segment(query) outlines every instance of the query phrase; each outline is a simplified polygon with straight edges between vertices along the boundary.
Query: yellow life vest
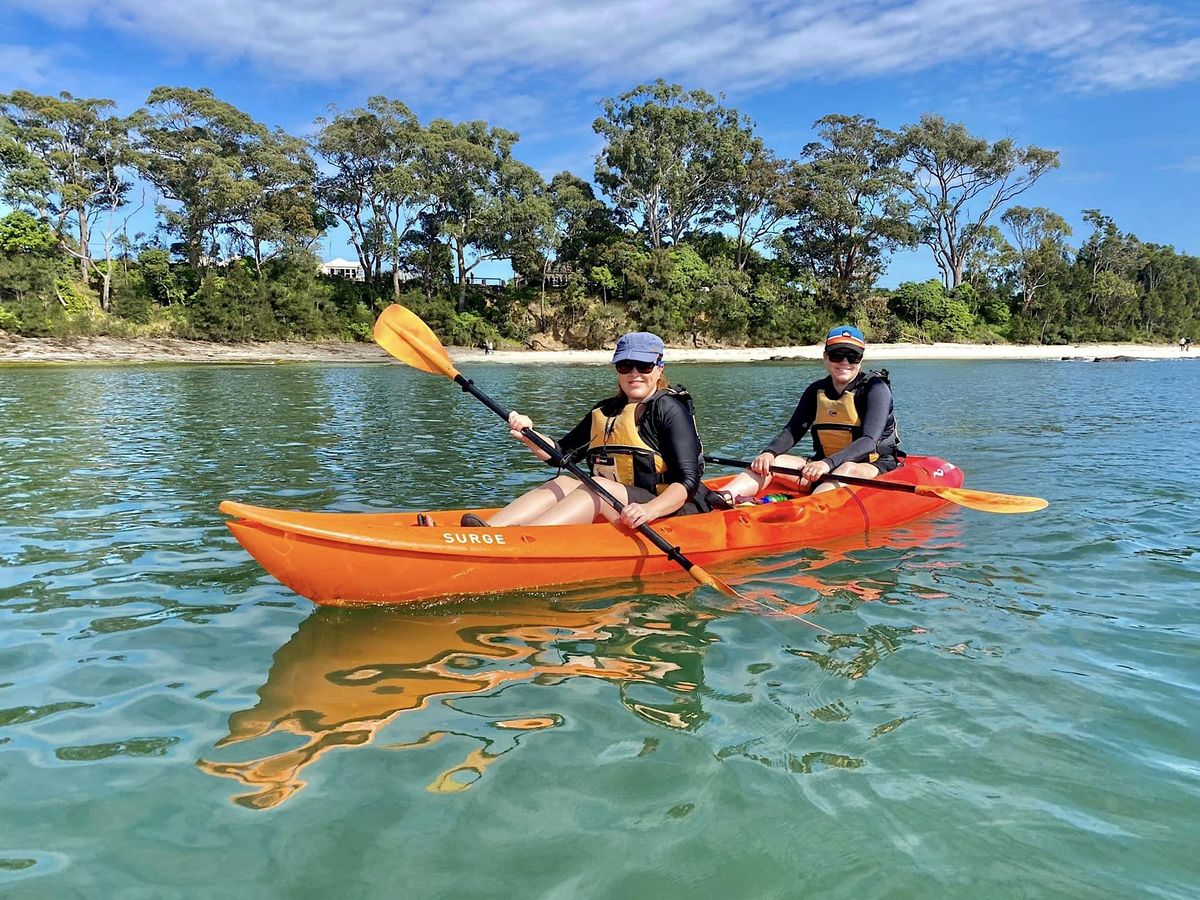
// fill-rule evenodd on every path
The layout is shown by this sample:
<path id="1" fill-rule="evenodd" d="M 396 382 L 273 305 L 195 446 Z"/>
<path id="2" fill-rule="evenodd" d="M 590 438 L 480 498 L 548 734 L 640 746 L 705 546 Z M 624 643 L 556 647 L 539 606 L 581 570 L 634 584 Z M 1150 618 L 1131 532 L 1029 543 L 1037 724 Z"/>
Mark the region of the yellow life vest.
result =
<path id="1" fill-rule="evenodd" d="M 587 455 L 593 474 L 610 478 L 620 483 L 644 488 L 658 494 L 663 492 L 669 483 L 666 460 L 654 442 L 654 429 L 649 427 L 650 439 L 644 438 L 638 424 L 642 417 L 651 413 L 654 404 L 667 396 L 672 396 L 684 404 L 695 428 L 694 405 L 690 394 L 681 384 L 658 391 L 640 403 L 622 403 L 619 397 L 603 402 L 593 409 Z M 703 508 L 705 503 L 700 497 L 707 492 L 698 488 L 692 499 Z M 703 473 L 703 449 L 701 445 L 697 460 L 698 470 Z"/>
<path id="2" fill-rule="evenodd" d="M 637 426 L 639 410 L 644 414 L 649 413 L 649 404 L 658 397 L 657 393 L 641 403 L 628 402 L 614 415 L 606 415 L 606 408 L 611 409 L 609 404 L 602 404 L 592 410 L 588 458 L 592 474 L 610 479 L 625 485 L 641 487 L 659 494 L 665 489 L 664 473 L 667 469 L 666 461 L 658 449 L 643 439 Z"/>
<path id="3" fill-rule="evenodd" d="M 853 441 L 862 436 L 861 418 L 855 400 L 857 390 L 865 388 L 878 377 L 887 381 L 887 372 L 872 371 L 860 374 L 836 399 L 827 393 L 828 385 L 817 391 L 817 407 L 812 428 L 815 455 L 815 459 L 827 458 L 849 446 Z M 888 426 L 875 451 L 870 453 L 863 461 L 872 462 L 880 458 L 879 449 L 893 455 L 899 443 L 899 437 L 894 418 L 889 412 Z"/>

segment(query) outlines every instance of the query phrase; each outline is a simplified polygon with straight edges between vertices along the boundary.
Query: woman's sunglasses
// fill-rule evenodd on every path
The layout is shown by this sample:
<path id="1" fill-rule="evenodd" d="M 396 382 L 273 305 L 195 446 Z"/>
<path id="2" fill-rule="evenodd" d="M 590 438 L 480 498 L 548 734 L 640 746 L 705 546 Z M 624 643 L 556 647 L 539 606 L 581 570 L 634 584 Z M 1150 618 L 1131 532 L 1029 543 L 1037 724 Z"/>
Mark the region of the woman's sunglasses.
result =
<path id="1" fill-rule="evenodd" d="M 826 355 L 829 360 L 835 362 L 848 361 L 852 363 L 859 363 L 862 359 L 862 354 L 852 350 L 846 349 L 834 349 L 826 352 Z"/>
<path id="2" fill-rule="evenodd" d="M 625 360 L 615 363 L 615 368 L 618 374 L 627 375 L 631 373 L 636 369 L 638 373 L 645 375 L 649 374 L 656 368 L 657 364 L 653 362 L 636 362 L 629 360 Z"/>

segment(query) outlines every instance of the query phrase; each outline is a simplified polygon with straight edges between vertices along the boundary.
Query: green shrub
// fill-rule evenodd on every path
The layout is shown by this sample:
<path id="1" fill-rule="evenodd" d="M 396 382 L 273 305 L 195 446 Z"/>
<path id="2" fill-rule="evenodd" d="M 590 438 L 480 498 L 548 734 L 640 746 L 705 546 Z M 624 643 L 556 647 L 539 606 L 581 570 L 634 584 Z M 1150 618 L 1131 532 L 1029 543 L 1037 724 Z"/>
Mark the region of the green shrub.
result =
<path id="1" fill-rule="evenodd" d="M 154 304 L 143 278 L 140 273 L 132 270 L 127 278 L 114 278 L 111 287 L 111 310 L 114 315 L 127 321 L 139 324 L 146 324 L 150 322 Z"/>

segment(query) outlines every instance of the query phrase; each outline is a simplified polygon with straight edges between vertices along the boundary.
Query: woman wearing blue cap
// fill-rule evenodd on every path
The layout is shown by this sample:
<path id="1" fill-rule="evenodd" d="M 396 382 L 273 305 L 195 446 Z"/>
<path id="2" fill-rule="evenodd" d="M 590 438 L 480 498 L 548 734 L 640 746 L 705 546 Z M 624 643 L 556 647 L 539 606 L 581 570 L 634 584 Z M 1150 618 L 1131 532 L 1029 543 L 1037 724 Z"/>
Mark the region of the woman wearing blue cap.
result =
<path id="1" fill-rule="evenodd" d="M 828 375 L 807 387 L 786 426 L 752 462 L 750 467 L 733 478 L 721 493 L 731 502 L 757 495 L 771 478 L 771 465 L 801 469 L 800 486 L 815 483 L 828 474 L 870 478 L 897 468 L 904 454 L 899 449 L 899 436 L 893 410 L 893 398 L 886 370 L 862 372 L 861 367 L 866 344 L 862 331 L 852 325 L 839 325 L 829 331 L 822 356 Z M 815 451 L 811 459 L 785 455 L 810 430 Z M 839 487 L 834 479 L 817 484 L 814 494 Z M 794 485 L 797 479 L 775 474 L 775 478 Z"/>
<path id="2" fill-rule="evenodd" d="M 616 370 L 618 394 L 596 404 L 568 434 L 554 444 L 563 455 L 575 460 L 585 455 L 592 473 L 601 484 L 626 505 L 618 518 L 631 529 L 663 517 L 706 511 L 708 490 L 701 484 L 703 453 L 695 425 L 690 396 L 681 388 L 671 388 L 663 370 L 664 341 L 650 332 L 633 332 L 619 338 L 612 360 Z M 590 523 L 599 515 L 615 521 L 619 514 L 568 474 L 563 474 L 514 500 L 486 521 L 473 514 L 463 515 L 462 526 L 553 525 Z M 508 421 L 511 434 L 545 462 L 550 459 L 520 432 L 534 426 L 530 418 L 513 410 Z"/>

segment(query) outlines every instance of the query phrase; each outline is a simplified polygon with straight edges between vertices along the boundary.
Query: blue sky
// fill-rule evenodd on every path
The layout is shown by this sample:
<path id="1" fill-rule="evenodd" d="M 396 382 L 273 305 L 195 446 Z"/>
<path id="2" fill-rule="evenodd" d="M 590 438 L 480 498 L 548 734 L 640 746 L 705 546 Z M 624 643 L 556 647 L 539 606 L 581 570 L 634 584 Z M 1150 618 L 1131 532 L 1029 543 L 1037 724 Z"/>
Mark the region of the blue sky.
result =
<path id="1" fill-rule="evenodd" d="M 204 86 L 267 124 L 305 135 L 330 104 L 349 109 L 377 92 L 406 102 L 420 117 L 479 118 L 521 133 L 517 155 L 549 176 L 565 168 L 590 179 L 599 142 L 591 127 L 599 100 L 659 77 L 718 93 L 754 119 L 763 138 L 781 156 L 796 155 L 812 137 L 811 122 L 828 113 L 860 113 L 896 128 L 932 111 L 992 140 L 1004 137 L 1061 151 L 1062 165 L 1016 202 L 1051 207 L 1076 227 L 1075 244 L 1085 235 L 1080 210 L 1098 207 L 1139 238 L 1200 255 L 1200 0 L 1170 3 L 1115 0 L 813 0 L 807 2 L 700 0 L 679 4 L 663 0 L 465 0 L 461 2 L 346 0 L 0 0 L 0 93 L 15 89 L 115 99 L 122 112 L 132 111 L 158 85 Z M 930 256 L 921 251 L 895 257 L 882 283 L 937 276 Z M 336 233 L 327 242 L 325 255 L 351 255 Z"/>

